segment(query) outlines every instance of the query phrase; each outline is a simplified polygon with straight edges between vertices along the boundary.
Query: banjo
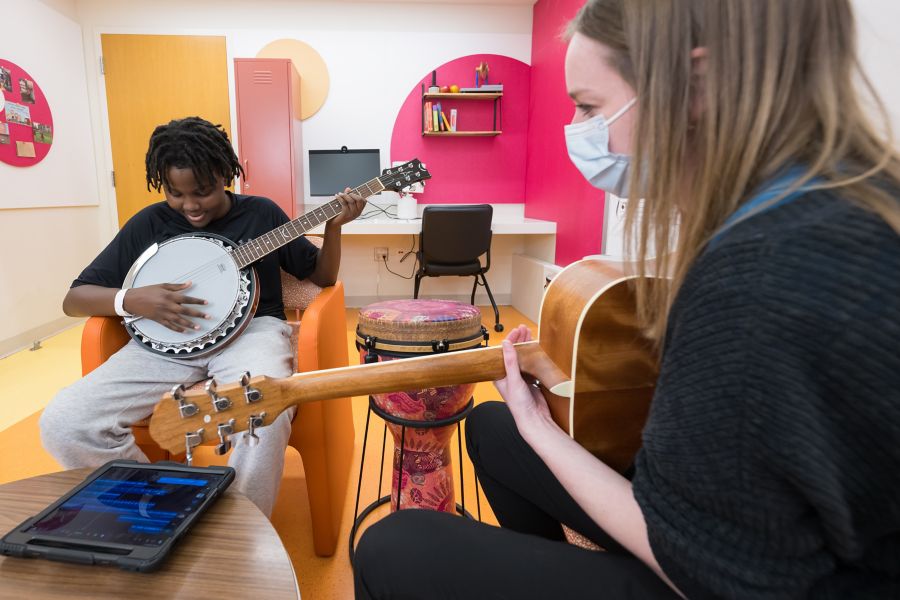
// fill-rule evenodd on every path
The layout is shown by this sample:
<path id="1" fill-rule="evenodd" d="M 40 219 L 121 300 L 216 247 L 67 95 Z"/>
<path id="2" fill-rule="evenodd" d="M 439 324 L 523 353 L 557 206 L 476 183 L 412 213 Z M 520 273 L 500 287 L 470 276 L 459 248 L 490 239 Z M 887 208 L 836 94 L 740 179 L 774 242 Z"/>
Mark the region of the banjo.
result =
<path id="1" fill-rule="evenodd" d="M 125 327 L 130 336 L 151 352 L 178 358 L 194 358 L 217 351 L 240 335 L 250 323 L 257 307 L 259 298 L 258 279 L 253 264 L 262 258 L 339 214 L 342 208 L 340 200 L 333 200 L 240 246 L 219 235 L 198 232 L 180 235 L 152 245 L 141 254 L 129 270 L 122 287 L 128 289 L 164 283 L 192 282 L 191 295 L 206 299 L 210 303 L 202 309 L 211 317 L 199 323 L 200 329 L 176 332 L 150 319 L 138 316 L 125 319 Z M 385 190 L 397 191 L 432 177 L 417 158 L 397 167 L 384 170 L 383 174 L 351 190 L 365 198 Z"/>

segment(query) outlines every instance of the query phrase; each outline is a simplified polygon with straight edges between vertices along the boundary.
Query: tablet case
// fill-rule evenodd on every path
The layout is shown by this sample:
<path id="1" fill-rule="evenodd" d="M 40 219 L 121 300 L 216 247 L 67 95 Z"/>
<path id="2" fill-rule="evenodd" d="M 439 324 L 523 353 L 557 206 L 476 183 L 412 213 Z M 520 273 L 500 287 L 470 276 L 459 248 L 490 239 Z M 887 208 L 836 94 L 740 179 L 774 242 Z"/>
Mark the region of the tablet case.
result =
<path id="1" fill-rule="evenodd" d="M 115 460 L 107 463 L 90 474 L 78 485 L 38 514 L 25 520 L 0 540 L 0 555 L 28 558 L 40 558 L 87 565 L 114 565 L 126 571 L 149 572 L 158 569 L 175 545 L 230 484 L 234 478 L 234 470 L 230 467 L 192 467 L 168 461 L 149 464 L 128 460 Z M 153 547 L 97 541 L 65 540 L 56 536 L 41 536 L 42 540 L 35 542 L 33 533 L 24 533 L 36 522 L 42 519 L 108 470 L 115 467 L 128 467 L 145 470 L 160 470 L 175 473 L 214 473 L 223 475 L 216 488 L 211 491 L 196 508 L 160 546 Z M 18 541 L 31 537 L 32 541 Z"/>

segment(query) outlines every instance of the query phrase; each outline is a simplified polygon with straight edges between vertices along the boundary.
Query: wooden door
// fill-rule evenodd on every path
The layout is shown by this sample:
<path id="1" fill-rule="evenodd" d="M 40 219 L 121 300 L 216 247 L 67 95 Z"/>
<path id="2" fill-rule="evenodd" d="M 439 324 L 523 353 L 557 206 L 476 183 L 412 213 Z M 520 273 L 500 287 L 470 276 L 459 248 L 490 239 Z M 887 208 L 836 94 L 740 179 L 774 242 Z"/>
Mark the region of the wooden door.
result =
<path id="1" fill-rule="evenodd" d="M 101 38 L 119 224 L 120 228 L 131 216 L 148 205 L 163 199 L 163 195 L 146 189 L 145 157 L 150 136 L 155 127 L 175 119 L 191 116 L 199 116 L 223 127 L 230 134 L 229 94 L 225 37 L 218 36 L 195 36 L 103 34 Z"/>

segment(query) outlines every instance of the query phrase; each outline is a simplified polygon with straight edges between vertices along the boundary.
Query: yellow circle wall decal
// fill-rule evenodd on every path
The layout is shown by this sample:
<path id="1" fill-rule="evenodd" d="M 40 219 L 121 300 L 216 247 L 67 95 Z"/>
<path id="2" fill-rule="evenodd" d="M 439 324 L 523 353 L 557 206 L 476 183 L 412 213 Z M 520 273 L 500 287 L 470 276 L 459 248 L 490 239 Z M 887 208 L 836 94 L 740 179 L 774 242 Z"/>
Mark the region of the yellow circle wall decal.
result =
<path id="1" fill-rule="evenodd" d="M 287 58 L 291 60 L 301 79 L 300 108 L 300 118 L 304 120 L 316 113 L 324 103 L 327 96 L 330 82 L 327 67 L 320 54 L 308 44 L 294 39 L 279 39 L 268 44 L 257 53 L 256 58 Z"/>

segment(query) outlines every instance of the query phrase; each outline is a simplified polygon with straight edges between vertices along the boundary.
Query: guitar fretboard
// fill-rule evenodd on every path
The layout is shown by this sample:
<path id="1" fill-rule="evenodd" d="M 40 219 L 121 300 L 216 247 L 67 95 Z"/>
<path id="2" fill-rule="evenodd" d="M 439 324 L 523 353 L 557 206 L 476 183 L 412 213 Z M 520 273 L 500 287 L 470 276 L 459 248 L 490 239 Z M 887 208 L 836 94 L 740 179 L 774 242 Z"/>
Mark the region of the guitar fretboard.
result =
<path id="1" fill-rule="evenodd" d="M 318 207 L 297 218 L 235 248 L 233 254 L 239 268 L 244 268 L 299 237 L 308 231 L 337 216 L 341 212 L 342 206 L 340 200 L 334 199 L 329 202 Z M 375 178 L 351 191 L 365 198 L 386 189 L 380 178 Z"/>

